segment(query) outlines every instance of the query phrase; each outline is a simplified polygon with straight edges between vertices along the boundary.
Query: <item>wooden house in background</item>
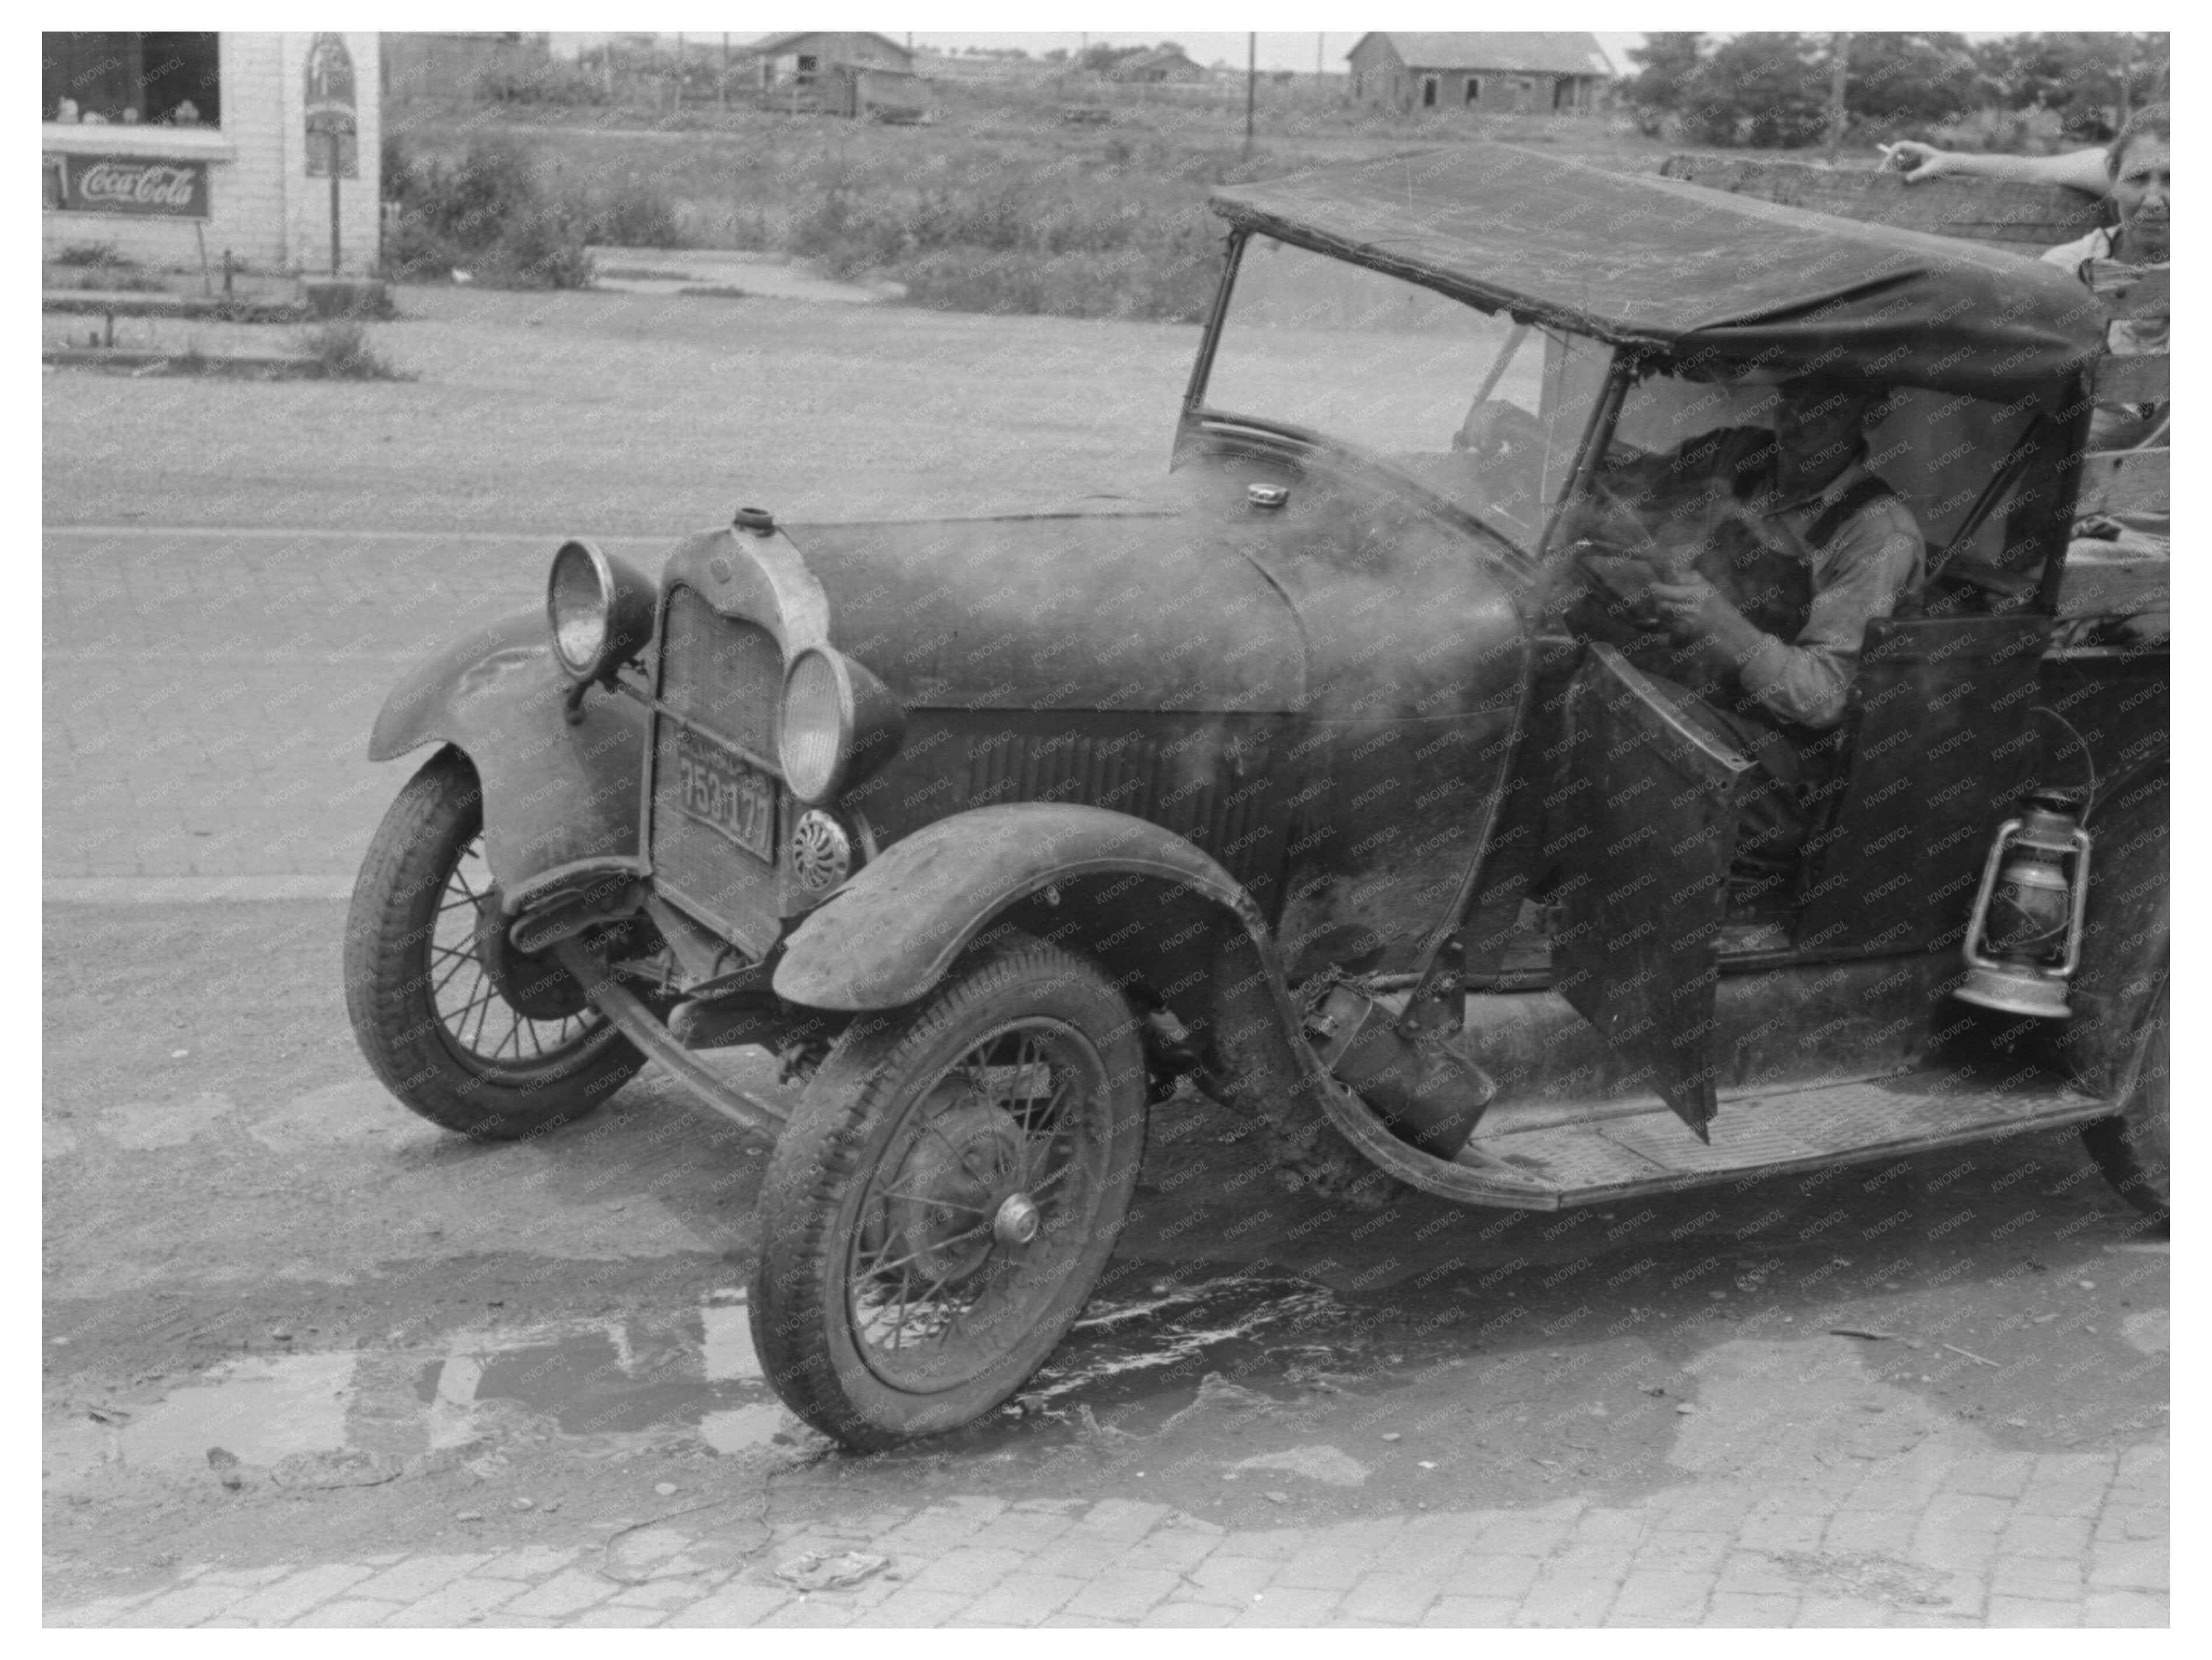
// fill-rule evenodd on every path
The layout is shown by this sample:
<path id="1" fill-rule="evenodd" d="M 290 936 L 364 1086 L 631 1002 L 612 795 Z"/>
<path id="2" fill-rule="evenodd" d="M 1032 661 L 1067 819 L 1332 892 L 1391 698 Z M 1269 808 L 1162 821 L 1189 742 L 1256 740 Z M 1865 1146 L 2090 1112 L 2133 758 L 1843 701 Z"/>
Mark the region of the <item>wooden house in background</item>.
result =
<path id="1" fill-rule="evenodd" d="M 921 119 L 930 103 L 927 84 L 916 72 L 915 54 L 879 33 L 815 31 L 773 34 L 747 44 L 736 55 L 748 69 L 745 80 L 762 109 L 899 120 Z"/>
<path id="2" fill-rule="evenodd" d="M 1208 80 L 1207 71 L 1190 59 L 1178 46 L 1139 49 L 1115 59 L 1103 73 L 1103 79 L 1115 82 L 1144 84 L 1198 84 Z"/>
<path id="3" fill-rule="evenodd" d="M 1593 110 L 1615 71 L 1594 35 L 1583 32 L 1470 33 L 1369 32 L 1348 52 L 1354 101 L 1383 104 L 1403 111 L 1461 110 L 1484 112 L 1584 112 Z"/>

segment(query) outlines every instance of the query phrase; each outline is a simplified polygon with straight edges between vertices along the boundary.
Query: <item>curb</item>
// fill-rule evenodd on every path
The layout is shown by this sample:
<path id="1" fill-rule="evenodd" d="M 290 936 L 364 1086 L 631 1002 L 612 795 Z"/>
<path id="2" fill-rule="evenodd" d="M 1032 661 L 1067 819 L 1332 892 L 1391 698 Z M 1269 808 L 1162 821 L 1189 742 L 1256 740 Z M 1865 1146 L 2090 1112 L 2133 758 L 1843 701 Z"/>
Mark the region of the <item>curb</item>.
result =
<path id="1" fill-rule="evenodd" d="M 43 904 L 115 905 L 344 900 L 351 896 L 355 879 L 349 874 L 214 877 L 137 877 L 49 879 L 41 882 Z"/>

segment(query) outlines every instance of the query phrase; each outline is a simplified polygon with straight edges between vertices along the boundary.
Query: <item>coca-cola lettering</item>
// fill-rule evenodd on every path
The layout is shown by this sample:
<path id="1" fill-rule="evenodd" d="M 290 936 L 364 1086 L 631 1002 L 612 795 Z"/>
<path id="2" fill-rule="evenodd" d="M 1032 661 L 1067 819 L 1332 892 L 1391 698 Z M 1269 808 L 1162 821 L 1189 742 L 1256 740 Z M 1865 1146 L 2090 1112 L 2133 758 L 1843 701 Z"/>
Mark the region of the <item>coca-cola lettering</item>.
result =
<path id="1" fill-rule="evenodd" d="M 182 209 L 190 205 L 194 194 L 195 173 L 191 169 L 171 165 L 130 164 L 104 161 L 88 168 L 80 183 L 80 195 L 89 202 L 130 202 Z"/>
<path id="2" fill-rule="evenodd" d="M 207 165 L 198 161 L 179 162 L 131 158 L 70 156 L 66 158 L 66 207 L 72 211 L 207 217 Z"/>

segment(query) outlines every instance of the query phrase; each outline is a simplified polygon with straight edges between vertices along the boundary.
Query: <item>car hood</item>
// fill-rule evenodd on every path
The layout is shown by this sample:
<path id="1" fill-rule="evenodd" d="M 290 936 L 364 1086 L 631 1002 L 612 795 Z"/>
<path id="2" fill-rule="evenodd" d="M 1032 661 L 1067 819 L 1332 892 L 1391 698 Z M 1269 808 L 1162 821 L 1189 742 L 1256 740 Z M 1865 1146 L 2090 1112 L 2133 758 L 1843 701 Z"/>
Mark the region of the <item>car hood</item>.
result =
<path id="1" fill-rule="evenodd" d="M 1517 611 L 1494 566 L 1463 539 L 1359 491 L 1296 485 L 1285 508 L 1255 508 L 1241 474 L 1200 466 L 1124 496 L 1094 497 L 1063 510 L 1016 517 L 787 526 L 786 533 L 828 598 L 831 642 L 879 677 L 909 707 L 1382 714 L 1382 704 L 1441 715 L 1481 696 L 1465 672 L 1469 653 L 1522 637 Z"/>
<path id="2" fill-rule="evenodd" d="M 1224 543 L 1218 526 L 1188 512 L 1129 510 L 1103 502 L 1092 510 L 982 520 L 788 526 L 787 533 L 829 598 L 832 643 L 875 672 L 909 708 L 1144 708 L 1207 711 L 1299 708 L 1306 700 L 1307 659 L 1294 608 L 1259 565 Z"/>

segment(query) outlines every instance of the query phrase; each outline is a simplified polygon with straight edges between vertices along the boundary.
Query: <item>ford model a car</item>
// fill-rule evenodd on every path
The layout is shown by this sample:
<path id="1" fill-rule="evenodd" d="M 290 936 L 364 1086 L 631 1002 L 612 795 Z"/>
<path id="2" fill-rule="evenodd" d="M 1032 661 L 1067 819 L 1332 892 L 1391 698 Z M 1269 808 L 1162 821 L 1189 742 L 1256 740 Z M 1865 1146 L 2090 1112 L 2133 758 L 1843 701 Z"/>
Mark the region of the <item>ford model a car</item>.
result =
<path id="1" fill-rule="evenodd" d="M 1488 147 L 1221 191 L 1229 258 L 1160 483 L 1076 513 L 971 520 L 786 526 L 757 508 L 678 544 L 656 582 L 578 540 L 555 553 L 546 607 L 422 664 L 379 717 L 374 757 L 437 745 L 378 831 L 356 892 L 346 957 L 350 1012 L 368 1056 L 402 1102 L 456 1132 L 496 1140 L 575 1120 L 652 1058 L 712 1110 L 774 1136 L 750 1317 L 768 1377 L 805 1419 L 856 1448 L 959 1426 L 1010 1397 L 1079 1313 L 1131 1201 L 1149 1116 L 1185 1110 L 1181 1079 L 1252 1117 L 1284 1181 L 1370 1203 L 1408 1187 L 1468 1205 L 1547 1208 L 2059 1127 L 2088 1126 L 2109 1171 L 2147 1207 L 2165 1206 L 2165 654 L 2130 631 L 2059 617 L 2095 319 L 2063 275 L 2014 257 Z M 1903 540 L 1902 578 L 1832 655 L 1832 718 L 1770 725 L 1800 750 L 1797 840 L 1744 857 L 1765 732 L 1735 743 L 1700 714 L 1726 693 L 1652 668 L 1650 605 L 1779 523 L 1732 486 L 1683 493 L 1686 454 L 1802 439 L 1808 383 L 1864 425 L 1858 505 Z M 741 1091 L 695 1052 L 749 1043 L 773 1049 L 805 1086 L 793 1111 Z M 1808 599 L 1735 603 L 1802 640 Z M 1800 528 L 1816 572 L 1839 533 Z"/>

